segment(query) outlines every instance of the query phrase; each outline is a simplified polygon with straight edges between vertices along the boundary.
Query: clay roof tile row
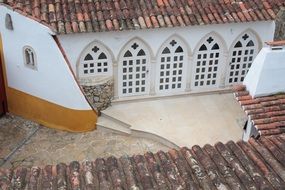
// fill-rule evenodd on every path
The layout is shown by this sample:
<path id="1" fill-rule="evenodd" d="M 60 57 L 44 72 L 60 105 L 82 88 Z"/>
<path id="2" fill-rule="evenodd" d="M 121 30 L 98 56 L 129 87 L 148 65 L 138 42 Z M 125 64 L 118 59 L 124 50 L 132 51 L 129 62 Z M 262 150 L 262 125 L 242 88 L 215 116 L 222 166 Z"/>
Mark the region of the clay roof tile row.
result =
<path id="1" fill-rule="evenodd" d="M 0 169 L 0 189 L 64 189 L 68 190 L 75 189 L 101 189 L 101 190 L 114 189 L 190 189 L 285 189 L 285 137 L 283 134 L 274 136 L 262 137 L 258 140 L 252 139 L 248 142 L 240 141 L 236 143 L 230 141 L 225 144 L 218 142 L 213 146 L 208 144 L 203 147 L 198 146 L 194 146 L 190 149 L 185 147 L 178 150 L 173 149 L 167 152 L 160 151 L 156 153 L 147 152 L 143 155 L 125 156 L 118 158 L 113 157 L 103 158 L 98 158 L 94 161 L 86 161 L 81 164 L 75 160 L 68 165 L 63 163 L 41 167 L 34 166 L 30 168 L 20 167 L 13 169 Z"/>
<path id="2" fill-rule="evenodd" d="M 17 11 L 38 21 L 43 22 L 48 25 L 56 32 L 60 34 L 71 33 L 98 32 L 152 28 L 172 27 L 196 25 L 217 24 L 236 22 L 243 22 L 271 20 L 275 18 L 281 6 L 285 6 L 285 0 L 254 0 L 250 1 L 244 0 L 210 0 L 206 1 L 198 0 L 132 0 L 24 0 L 1 0 L 6 4 L 13 8 Z"/>
<path id="3" fill-rule="evenodd" d="M 279 134 L 285 132 L 285 94 L 283 93 L 262 97 L 252 98 L 244 85 L 237 85 L 234 89 L 234 94 L 236 98 L 239 102 L 245 112 L 251 119 L 254 126 L 259 132 L 260 135 L 268 135 Z"/>

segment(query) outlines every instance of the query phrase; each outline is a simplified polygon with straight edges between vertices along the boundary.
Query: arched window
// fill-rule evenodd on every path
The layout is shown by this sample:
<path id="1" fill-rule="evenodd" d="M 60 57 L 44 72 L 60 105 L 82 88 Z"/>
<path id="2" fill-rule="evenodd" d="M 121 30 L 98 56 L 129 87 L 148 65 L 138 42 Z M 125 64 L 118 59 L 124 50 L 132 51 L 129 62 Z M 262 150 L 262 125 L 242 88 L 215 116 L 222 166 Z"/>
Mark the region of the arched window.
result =
<path id="1" fill-rule="evenodd" d="M 199 87 L 216 87 L 218 84 L 217 78 L 218 80 L 219 65 L 221 54 L 221 49 L 219 44 L 216 40 L 215 38 L 210 36 L 204 42 L 199 48 L 196 54 L 195 59 L 196 61 L 194 67 L 194 75 L 192 87 L 194 88 Z"/>
<path id="2" fill-rule="evenodd" d="M 169 93 L 174 92 L 185 91 L 184 90 L 186 86 L 186 70 L 185 70 L 187 59 L 187 50 L 183 47 L 185 47 L 183 43 L 180 40 L 176 39 L 172 39 L 167 41 L 166 42 L 162 47 L 158 57 L 157 71 L 156 90 L 159 93 Z"/>
<path id="3" fill-rule="evenodd" d="M 34 51 L 31 47 L 27 46 L 26 45 L 23 49 L 24 59 L 24 64 L 28 67 L 34 69 L 36 69 L 36 56 Z"/>
<path id="4" fill-rule="evenodd" d="M 138 40 L 134 40 L 127 44 L 121 55 L 118 68 L 119 72 L 118 83 L 119 89 L 118 87 L 119 93 L 118 91 L 119 96 L 142 95 L 149 94 L 149 73 L 150 57 L 149 52 L 145 44 Z"/>
<path id="5" fill-rule="evenodd" d="M 111 75 L 112 73 L 112 68 L 111 57 L 108 52 L 106 48 L 102 45 L 98 43 L 96 43 L 91 45 L 84 51 L 83 55 L 80 60 L 79 69 L 79 77 L 88 77 L 104 75 Z"/>
<path id="6" fill-rule="evenodd" d="M 241 36 L 235 41 L 233 46 L 230 52 L 230 60 L 228 72 L 226 81 L 227 85 L 230 85 L 239 83 L 243 82 L 244 78 L 246 75 L 254 59 L 258 52 L 257 41 L 253 34 L 252 35 L 249 31 Z"/>

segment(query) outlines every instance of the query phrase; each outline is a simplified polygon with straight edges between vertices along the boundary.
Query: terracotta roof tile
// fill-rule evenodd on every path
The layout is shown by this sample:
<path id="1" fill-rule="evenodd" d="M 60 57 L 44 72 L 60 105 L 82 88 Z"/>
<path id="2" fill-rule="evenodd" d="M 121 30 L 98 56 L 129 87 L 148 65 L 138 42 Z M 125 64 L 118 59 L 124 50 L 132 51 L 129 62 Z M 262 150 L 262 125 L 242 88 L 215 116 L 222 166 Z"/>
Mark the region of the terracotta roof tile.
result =
<path id="1" fill-rule="evenodd" d="M 281 6 L 285 6 L 285 0 L 278 0 L 274 1 L 264 0 L 255 0 L 251 1 L 243 0 L 236 1 L 230 0 L 213 0 L 209 1 L 195 0 L 146 0 L 142 1 L 120 0 L 103 0 L 99 1 L 95 0 L 42 0 L 4 0 L 4 3 L 10 6 L 20 13 L 33 19 L 39 19 L 52 28 L 56 32 L 60 34 L 69 33 L 100 32 L 118 30 L 126 30 L 150 28 L 187 26 L 192 25 L 218 24 L 236 22 L 244 22 L 275 19 L 277 13 Z"/>
<path id="2" fill-rule="evenodd" d="M 239 85 L 234 87 L 234 94 L 236 98 L 239 102 L 245 112 L 251 119 L 254 126 L 258 130 L 261 135 L 269 135 L 281 133 L 285 132 L 285 94 L 277 94 L 269 96 L 253 98 L 250 96 L 244 85 Z"/>
<path id="3" fill-rule="evenodd" d="M 178 150 L 170 150 L 167 152 L 160 151 L 156 153 L 147 152 L 143 155 L 125 156 L 118 158 L 112 156 L 107 158 L 98 158 L 94 161 L 85 161 L 81 163 L 74 161 L 67 165 L 63 163 L 41 167 L 36 166 L 29 168 L 22 167 L 11 169 L 0 169 L 0 189 L 64 189 L 68 190 L 77 189 L 170 189 L 230 189 L 234 190 L 243 189 L 285 189 L 285 134 L 266 137 L 262 137 L 258 140 L 252 138 L 248 143 L 241 141 L 234 143 L 232 140 L 225 144 L 218 142 L 214 147 L 208 144 L 203 147 L 194 146 L 190 149 L 185 147 Z"/>

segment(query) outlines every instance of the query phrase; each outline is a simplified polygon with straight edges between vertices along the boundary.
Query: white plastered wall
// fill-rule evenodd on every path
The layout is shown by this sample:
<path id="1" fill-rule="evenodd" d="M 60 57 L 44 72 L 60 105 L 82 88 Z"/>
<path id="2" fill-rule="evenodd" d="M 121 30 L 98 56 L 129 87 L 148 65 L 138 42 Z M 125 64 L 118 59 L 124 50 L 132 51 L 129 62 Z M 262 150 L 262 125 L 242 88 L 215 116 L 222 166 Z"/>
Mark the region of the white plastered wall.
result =
<path id="1" fill-rule="evenodd" d="M 8 86 L 23 92 L 53 103 L 67 108 L 79 110 L 91 110 L 90 106 L 83 95 L 74 78 L 57 45 L 52 36 L 52 31 L 47 27 L 33 20 L 21 15 L 2 5 L 0 5 L 0 29 L 4 51 L 4 56 L 7 76 Z M 24 65 L 23 48 L 24 46 L 28 46 L 32 47 L 36 54 L 37 70 L 31 69 Z M 10 14 L 12 19 L 14 30 L 8 30 L 5 26 L 5 17 L 7 13 Z"/>
<path id="2" fill-rule="evenodd" d="M 246 85 L 247 89 L 250 93 L 251 96 L 256 97 L 265 96 L 282 92 L 285 92 L 285 49 L 284 47 L 280 49 L 275 50 L 271 50 L 271 47 L 264 47 L 257 56 L 252 65 L 243 83 Z"/>
<path id="3" fill-rule="evenodd" d="M 188 61 L 187 72 L 187 82 L 185 91 L 189 91 L 194 90 L 190 88 L 191 84 L 194 57 L 196 50 L 199 49 L 200 42 L 204 37 L 210 33 L 215 34 L 219 37 L 224 50 L 221 58 L 222 62 L 221 64 L 219 87 L 224 87 L 225 83 L 226 73 L 229 61 L 229 48 L 243 32 L 250 31 L 257 34 L 258 44 L 259 50 L 263 46 L 263 42 L 268 41 L 272 41 L 274 33 L 275 25 L 274 21 L 265 21 L 263 22 L 235 23 L 229 24 L 210 25 L 169 28 L 152 29 L 131 31 L 91 33 L 80 34 L 58 35 L 59 39 L 71 63 L 73 71 L 76 73 L 78 61 L 81 55 L 81 53 L 90 43 L 99 42 L 105 45 L 109 49 L 113 59 L 114 75 L 115 77 L 117 74 L 117 69 L 120 52 L 131 39 L 139 38 L 143 40 L 149 48 L 152 56 L 151 61 L 154 65 L 157 61 L 157 55 L 163 43 L 173 36 L 177 36 L 184 41 L 187 46 Z M 115 90 L 116 88 L 116 76 L 115 79 Z M 115 94 L 116 96 L 116 89 Z"/>

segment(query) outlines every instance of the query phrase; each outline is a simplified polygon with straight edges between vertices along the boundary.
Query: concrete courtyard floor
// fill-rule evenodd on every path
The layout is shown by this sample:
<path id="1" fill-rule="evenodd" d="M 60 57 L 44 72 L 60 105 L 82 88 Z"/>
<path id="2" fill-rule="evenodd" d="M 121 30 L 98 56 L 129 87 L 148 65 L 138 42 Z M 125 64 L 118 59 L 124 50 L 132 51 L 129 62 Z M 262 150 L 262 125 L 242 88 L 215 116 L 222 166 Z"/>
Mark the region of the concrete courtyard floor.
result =
<path id="1" fill-rule="evenodd" d="M 168 147 L 155 141 L 149 140 L 142 138 L 138 138 L 99 131 L 94 131 L 83 133 L 73 133 L 51 129 L 41 126 L 38 124 L 13 115 L 8 114 L 0 119 L 0 168 L 14 168 L 20 166 L 30 167 L 34 165 L 39 166 L 50 164 L 56 164 L 62 162 L 69 163 L 75 160 L 81 161 L 88 160 L 94 160 L 101 157 L 107 157 L 113 155 L 117 157 L 124 155 L 130 155 L 147 152 L 148 151 L 156 152 L 160 150 L 168 150 Z"/>
<path id="2" fill-rule="evenodd" d="M 220 93 L 222 94 L 198 95 L 188 95 L 165 98 L 136 101 L 115 102 L 112 106 L 106 109 L 103 113 L 131 125 L 131 129 L 145 131 L 163 137 L 179 146 L 192 146 L 196 144 L 201 145 L 201 146 L 208 143 L 213 144 L 218 141 L 225 142 L 232 140 L 236 141 L 242 139 L 242 129 L 246 119 L 246 117 L 240 106 L 234 98 L 233 93 Z"/>

